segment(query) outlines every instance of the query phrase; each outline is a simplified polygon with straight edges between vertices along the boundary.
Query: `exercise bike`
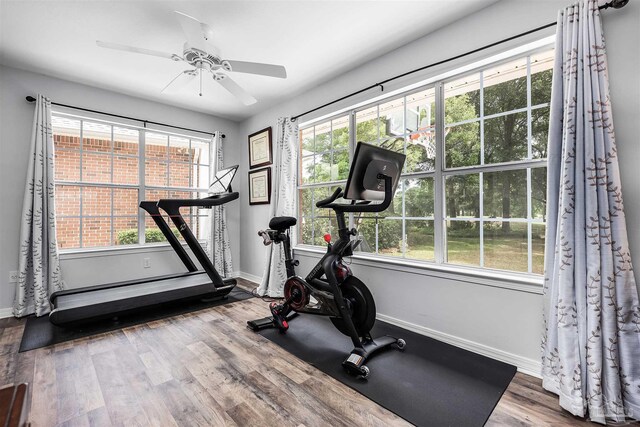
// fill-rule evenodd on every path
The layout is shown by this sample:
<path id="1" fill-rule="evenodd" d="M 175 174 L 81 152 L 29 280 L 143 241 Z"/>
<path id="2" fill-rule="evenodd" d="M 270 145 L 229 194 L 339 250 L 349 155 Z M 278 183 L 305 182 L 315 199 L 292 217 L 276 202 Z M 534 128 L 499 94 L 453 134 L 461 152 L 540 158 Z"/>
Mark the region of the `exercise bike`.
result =
<path id="1" fill-rule="evenodd" d="M 317 208 L 333 209 L 336 215 L 339 239 L 332 243 L 330 234 L 324 236 L 327 246 L 327 251 L 318 263 L 304 279 L 296 274 L 295 268 L 300 263 L 292 258 L 289 228 L 297 224 L 296 218 L 284 216 L 271 218 L 268 230 L 258 232 L 265 245 L 283 244 L 287 279 L 284 286 L 284 301 L 270 303 L 271 317 L 248 321 L 248 327 L 255 331 L 274 327 L 285 333 L 288 329 L 290 321 L 300 313 L 328 316 L 337 330 L 351 338 L 354 348 L 342 365 L 349 373 L 364 378 L 369 377 L 370 369 L 364 364 L 373 354 L 391 346 L 402 349 L 407 345 L 404 340 L 389 336 L 374 338 L 369 334 L 375 323 L 376 313 L 375 303 L 371 293 L 364 283 L 352 275 L 351 269 L 344 263 L 343 257 L 351 256 L 361 240 L 351 240 L 358 230 L 348 228 L 344 213 L 382 212 L 391 204 L 405 159 L 404 155 L 364 143 L 359 142 L 344 193 L 340 187 L 329 197 L 316 203 Z M 335 202 L 340 197 L 353 200 L 349 204 Z M 381 203 L 371 204 L 382 198 Z"/>

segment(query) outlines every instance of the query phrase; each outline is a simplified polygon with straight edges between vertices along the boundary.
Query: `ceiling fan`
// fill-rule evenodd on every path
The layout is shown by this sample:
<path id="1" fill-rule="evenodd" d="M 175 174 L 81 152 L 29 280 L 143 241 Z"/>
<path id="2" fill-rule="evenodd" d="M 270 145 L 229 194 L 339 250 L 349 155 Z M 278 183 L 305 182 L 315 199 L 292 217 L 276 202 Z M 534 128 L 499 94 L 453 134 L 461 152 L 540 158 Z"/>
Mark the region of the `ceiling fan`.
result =
<path id="1" fill-rule="evenodd" d="M 213 79 L 247 106 L 253 104 L 258 101 L 229 77 L 228 72 L 234 72 L 252 74 L 281 78 L 287 78 L 285 66 L 277 65 L 222 59 L 217 48 L 209 42 L 213 35 L 212 27 L 182 12 L 175 12 L 186 38 L 183 49 L 182 55 L 168 53 L 109 42 L 96 41 L 97 45 L 101 47 L 166 58 L 175 61 L 183 61 L 192 67 L 180 73 L 165 86 L 161 92 L 183 88 L 196 77 L 200 77 L 200 88 L 199 95 L 202 96 L 202 84 L 203 74 L 210 73 Z"/>

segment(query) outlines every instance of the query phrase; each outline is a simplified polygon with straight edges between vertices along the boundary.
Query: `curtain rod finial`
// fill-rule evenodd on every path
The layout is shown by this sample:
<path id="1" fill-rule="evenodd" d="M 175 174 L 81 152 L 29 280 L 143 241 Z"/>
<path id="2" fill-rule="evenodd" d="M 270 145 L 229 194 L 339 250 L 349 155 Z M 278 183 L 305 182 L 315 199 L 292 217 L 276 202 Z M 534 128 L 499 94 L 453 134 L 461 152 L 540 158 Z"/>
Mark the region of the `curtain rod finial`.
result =
<path id="1" fill-rule="evenodd" d="M 31 103 L 36 101 L 36 98 L 32 96 L 26 96 L 26 98 L 25 98 L 27 102 Z"/>

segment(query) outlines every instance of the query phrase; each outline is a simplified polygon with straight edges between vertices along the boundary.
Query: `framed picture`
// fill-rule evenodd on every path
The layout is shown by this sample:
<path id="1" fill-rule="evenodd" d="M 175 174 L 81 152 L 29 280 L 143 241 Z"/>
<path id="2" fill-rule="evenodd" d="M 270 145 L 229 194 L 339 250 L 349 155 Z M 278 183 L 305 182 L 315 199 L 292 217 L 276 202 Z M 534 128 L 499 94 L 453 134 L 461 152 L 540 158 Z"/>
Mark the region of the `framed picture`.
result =
<path id="1" fill-rule="evenodd" d="M 265 204 L 270 204 L 271 188 L 271 167 L 248 172 L 249 180 L 249 205 Z"/>
<path id="2" fill-rule="evenodd" d="M 251 169 L 272 164 L 272 128 L 269 127 L 248 136 L 249 152 L 249 168 Z"/>

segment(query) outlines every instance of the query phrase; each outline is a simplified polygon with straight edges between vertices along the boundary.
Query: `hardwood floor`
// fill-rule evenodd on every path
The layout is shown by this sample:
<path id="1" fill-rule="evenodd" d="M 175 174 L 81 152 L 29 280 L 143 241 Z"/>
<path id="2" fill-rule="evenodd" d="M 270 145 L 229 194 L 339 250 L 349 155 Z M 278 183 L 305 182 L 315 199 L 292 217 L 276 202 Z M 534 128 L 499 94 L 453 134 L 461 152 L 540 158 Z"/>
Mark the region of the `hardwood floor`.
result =
<path id="1" fill-rule="evenodd" d="M 267 304 L 258 298 L 238 302 L 22 353 L 18 352 L 25 321 L 13 319 L 0 319 L 0 385 L 25 382 L 30 384 L 30 420 L 33 426 L 106 426 L 110 425 L 207 426 L 227 425 L 248 426 L 327 426 L 405 426 L 407 422 L 318 370 L 293 356 L 261 336 L 246 329 L 245 321 L 268 314 Z M 496 426 L 595 425 L 572 417 L 560 408 L 555 397 L 542 389 L 540 380 L 518 373 L 498 404 L 487 425 Z M 243 287 L 252 287 L 250 282 L 242 281 Z"/>

